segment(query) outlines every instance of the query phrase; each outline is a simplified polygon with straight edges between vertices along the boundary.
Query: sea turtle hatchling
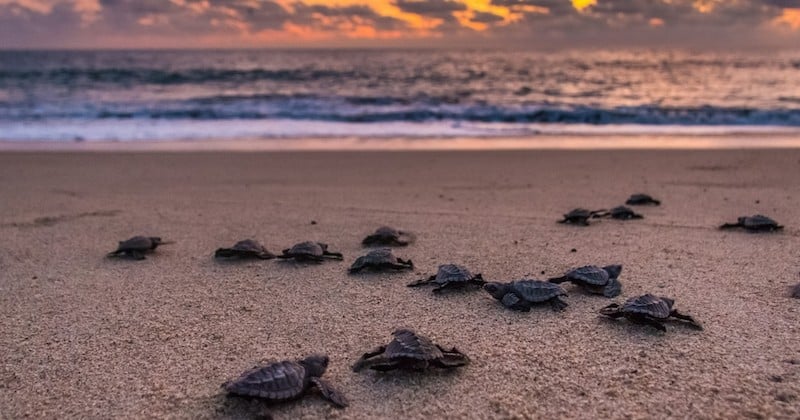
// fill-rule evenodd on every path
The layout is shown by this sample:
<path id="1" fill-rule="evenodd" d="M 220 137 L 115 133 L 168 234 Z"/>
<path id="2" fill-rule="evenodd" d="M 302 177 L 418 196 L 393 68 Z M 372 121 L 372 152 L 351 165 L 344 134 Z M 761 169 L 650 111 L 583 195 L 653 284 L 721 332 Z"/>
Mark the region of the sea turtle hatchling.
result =
<path id="1" fill-rule="evenodd" d="M 386 248 L 369 251 L 366 255 L 358 257 L 351 266 L 349 270 L 350 274 L 357 273 L 366 269 L 370 269 L 374 271 L 413 269 L 413 264 L 411 260 L 404 260 L 394 255 L 391 249 Z"/>
<path id="2" fill-rule="evenodd" d="M 431 291 L 438 293 L 448 288 L 464 288 L 471 285 L 481 286 L 486 283 L 480 274 L 473 275 L 466 267 L 453 264 L 439 265 L 437 274 L 408 284 L 408 287 L 416 287 L 431 284 L 437 286 Z"/>
<path id="3" fill-rule="evenodd" d="M 559 311 L 569 306 L 560 297 L 568 295 L 558 284 L 536 280 L 523 279 L 506 283 L 489 282 L 484 285 L 484 289 L 493 297 L 499 301 L 506 307 L 510 309 L 526 312 L 530 310 L 533 305 L 539 303 L 549 302 L 554 310 Z"/>
<path id="4" fill-rule="evenodd" d="M 596 215 L 595 217 L 610 217 L 614 219 L 621 220 L 643 219 L 645 217 L 635 212 L 631 208 L 624 206 L 618 206 L 613 208 L 609 211 L 600 215 Z"/>
<path id="5" fill-rule="evenodd" d="M 591 211 L 586 209 L 580 208 L 576 208 L 567 213 L 563 215 L 563 219 L 558 221 L 558 223 L 565 224 L 571 224 L 583 226 L 589 226 L 589 219 L 605 212 L 605 210 L 601 210 Z"/>
<path id="6" fill-rule="evenodd" d="M 339 408 L 348 407 L 348 402 L 344 396 L 321 377 L 325 372 L 330 359 L 325 355 L 312 355 L 301 360 L 277 362 L 254 368 L 245 372 L 238 378 L 223 384 L 223 388 L 230 394 L 239 396 L 260 398 L 273 402 L 285 401 L 299 398 L 315 387 L 320 391 L 323 397 Z"/>
<path id="7" fill-rule="evenodd" d="M 144 254 L 152 252 L 160 245 L 169 244 L 173 242 L 164 241 L 159 237 L 135 236 L 124 241 L 120 241 L 116 250 L 106 255 L 109 257 L 128 257 L 137 260 L 145 260 L 145 255 Z"/>
<path id="8" fill-rule="evenodd" d="M 373 234 L 369 235 L 362 240 L 362 245 L 367 247 L 372 246 L 407 246 L 414 240 L 414 236 L 412 233 L 400 230 L 387 226 L 381 226 Z"/>
<path id="9" fill-rule="evenodd" d="M 454 347 L 448 350 L 434 343 L 428 338 L 408 329 L 398 329 L 392 333 L 394 338 L 388 345 L 378 347 L 362 355 L 353 366 L 353 371 L 357 372 L 367 368 L 378 371 L 405 370 L 421 371 L 430 368 L 452 369 L 469 364 L 469 358 Z"/>
<path id="10" fill-rule="evenodd" d="M 649 195 L 640 193 L 636 193 L 638 194 L 633 194 L 627 199 L 625 204 L 630 205 L 653 205 L 657 206 L 662 203 L 660 201 L 655 199 Z"/>
<path id="11" fill-rule="evenodd" d="M 611 265 L 602 267 L 590 265 L 577 268 L 569 271 L 563 276 L 549 279 L 549 282 L 559 284 L 565 282 L 571 282 L 592 293 L 601 295 L 611 298 L 618 296 L 622 290 L 622 286 L 618 279 L 622 269 L 622 265 Z"/>
<path id="12" fill-rule="evenodd" d="M 726 223 L 720 226 L 720 229 L 742 228 L 750 232 L 769 232 L 782 230 L 783 226 L 779 225 L 775 220 L 763 215 L 758 214 L 753 216 L 749 216 L 739 217 L 736 223 Z"/>
<path id="13" fill-rule="evenodd" d="M 600 314 L 613 318 L 624 317 L 635 323 L 648 325 L 662 331 L 667 331 L 663 323 L 673 318 L 683 321 L 688 325 L 694 328 L 702 330 L 702 326 L 698 323 L 689 315 L 682 314 L 673 308 L 674 300 L 666 297 L 658 297 L 651 294 L 644 295 L 630 298 L 621 305 L 615 303 L 605 307 L 600 310 Z"/>
<path id="14" fill-rule="evenodd" d="M 275 255 L 268 251 L 263 245 L 256 241 L 251 239 L 247 239 L 238 242 L 229 248 L 220 248 L 215 251 L 215 258 L 235 258 L 246 259 L 250 258 L 265 259 L 270 259 L 275 258 Z"/>
<path id="15" fill-rule="evenodd" d="M 321 262 L 327 259 L 333 259 L 342 260 L 343 258 L 342 253 L 328 251 L 328 245 L 324 243 L 310 241 L 306 241 L 297 244 L 292 247 L 282 251 L 282 255 L 278 255 L 277 258 L 282 259 L 293 259 L 296 261 L 304 262 L 308 261 L 315 262 Z"/>

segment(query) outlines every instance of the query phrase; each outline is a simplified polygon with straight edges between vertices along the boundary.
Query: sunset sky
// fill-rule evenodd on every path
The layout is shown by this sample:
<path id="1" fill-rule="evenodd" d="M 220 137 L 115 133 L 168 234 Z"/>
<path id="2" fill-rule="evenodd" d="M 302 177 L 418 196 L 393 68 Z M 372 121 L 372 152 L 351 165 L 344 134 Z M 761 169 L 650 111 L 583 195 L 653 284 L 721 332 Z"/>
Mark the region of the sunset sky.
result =
<path id="1" fill-rule="evenodd" d="M 545 48 L 630 46 L 720 48 L 800 47 L 800 0 L 0 0 L 0 48 L 88 48 L 317 47 L 435 46 L 518 47 Z"/>

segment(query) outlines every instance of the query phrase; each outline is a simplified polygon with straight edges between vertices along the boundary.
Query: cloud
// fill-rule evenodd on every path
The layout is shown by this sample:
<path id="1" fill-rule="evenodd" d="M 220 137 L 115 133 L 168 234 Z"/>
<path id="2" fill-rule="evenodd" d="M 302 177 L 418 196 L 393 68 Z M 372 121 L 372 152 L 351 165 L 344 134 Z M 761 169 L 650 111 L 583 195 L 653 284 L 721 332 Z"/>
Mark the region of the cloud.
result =
<path id="1" fill-rule="evenodd" d="M 578 46 L 661 46 L 689 47 L 792 46 L 800 42 L 800 0 L 326 0 L 0 0 L 0 48 L 50 47 L 253 46 L 342 45 L 392 39 L 403 45 L 492 45 L 560 48 Z"/>

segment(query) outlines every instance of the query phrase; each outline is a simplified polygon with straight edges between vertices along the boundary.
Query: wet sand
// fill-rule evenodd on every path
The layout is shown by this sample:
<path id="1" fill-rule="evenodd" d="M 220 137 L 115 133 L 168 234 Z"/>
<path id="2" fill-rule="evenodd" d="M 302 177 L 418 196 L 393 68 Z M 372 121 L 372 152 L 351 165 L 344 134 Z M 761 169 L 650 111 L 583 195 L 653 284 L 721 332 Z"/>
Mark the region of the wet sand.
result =
<path id="1" fill-rule="evenodd" d="M 224 398 L 219 385 L 260 361 L 299 358 L 313 352 L 326 352 L 332 360 L 325 377 L 347 395 L 352 406 L 338 411 L 317 396 L 268 408 L 276 418 L 799 418 L 800 409 L 800 301 L 789 298 L 789 288 L 800 280 L 800 150 L 721 151 L 608 151 L 183 153 L 0 153 L 0 418 L 72 418 L 205 418 L 257 416 L 265 404 Z M 622 321 L 601 319 L 596 312 L 612 300 L 584 294 L 567 284 L 569 308 L 557 314 L 546 305 L 524 314 L 506 310 L 482 291 L 434 295 L 427 289 L 406 288 L 407 283 L 435 272 L 438 263 L 461 263 L 488 279 L 506 281 L 529 275 L 544 279 L 583 264 L 623 264 L 623 298 L 649 292 L 674 298 L 677 308 L 696 317 L 706 328 L 700 332 L 671 323 L 666 334 Z M 387 341 L 395 327 L 410 327 L 470 356 L 472 364 L 452 373 L 398 374 L 352 373 L 349 367 L 363 352 Z M 348 276 L 345 269 L 362 251 L 360 239 L 383 223 L 415 231 L 418 242 L 396 253 L 415 262 L 417 269 L 408 273 Z M 214 249 L 252 236 L 274 252 L 306 239 L 319 240 L 344 253 L 346 261 L 307 266 L 277 262 L 218 263 L 211 258 Z M 664 202 L 660 207 L 636 208 L 646 219 L 627 222 L 604 220 L 586 228 L 555 224 L 560 215 L 571 208 L 618 206 L 633 192 L 649 192 Z M 116 242 L 137 234 L 159 235 L 175 241 L 141 262 L 103 258 Z M 717 231 L 715 225 L 752 213 L 765 213 L 787 226 L 783 233 L 762 235 Z"/>

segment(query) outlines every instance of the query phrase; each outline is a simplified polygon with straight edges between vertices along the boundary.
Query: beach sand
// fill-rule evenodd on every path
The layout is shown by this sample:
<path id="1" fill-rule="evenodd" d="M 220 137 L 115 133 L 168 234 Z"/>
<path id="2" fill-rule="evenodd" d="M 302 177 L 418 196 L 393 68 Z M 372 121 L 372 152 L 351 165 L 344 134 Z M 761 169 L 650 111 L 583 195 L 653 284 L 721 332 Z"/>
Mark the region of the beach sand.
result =
<path id="1" fill-rule="evenodd" d="M 261 361 L 299 358 L 314 352 L 326 352 L 332 360 L 325 377 L 350 398 L 350 408 L 338 411 L 316 395 L 267 408 L 277 418 L 798 418 L 800 414 L 800 301 L 789 298 L 789 288 L 800 280 L 800 150 L 674 151 L 331 152 L 225 153 L 0 153 L 0 418 L 206 418 L 254 416 L 264 412 L 265 403 L 225 398 L 219 385 Z M 669 323 L 666 334 L 621 321 L 602 320 L 596 312 L 612 300 L 585 294 L 567 284 L 569 308 L 557 314 L 546 305 L 524 314 L 507 310 L 482 291 L 436 295 L 404 285 L 434 272 L 440 263 L 461 263 L 490 280 L 507 281 L 529 275 L 544 279 L 584 264 L 623 264 L 623 295 L 615 301 L 648 292 L 675 298 L 677 308 L 694 316 L 706 327 L 702 332 Z M 410 327 L 446 346 L 456 346 L 473 360 L 469 366 L 450 373 L 412 374 L 352 373 L 350 367 L 361 353 L 387 341 L 396 327 Z M 348 276 L 345 269 L 362 251 L 360 239 L 384 223 L 416 232 L 418 242 L 396 253 L 415 262 L 415 272 Z M 306 266 L 283 262 L 218 263 L 211 258 L 215 249 L 252 236 L 275 252 L 302 240 L 320 240 L 345 254 L 345 261 Z M 575 207 L 608 207 L 620 204 L 634 192 L 647 192 L 664 201 L 661 207 L 636 208 L 647 218 L 628 222 L 605 220 L 584 228 L 555 224 L 561 214 Z M 141 262 L 105 259 L 118 241 L 138 234 L 157 235 L 175 241 Z M 788 227 L 783 233 L 759 235 L 714 229 L 720 223 L 753 213 L 766 213 Z"/>

